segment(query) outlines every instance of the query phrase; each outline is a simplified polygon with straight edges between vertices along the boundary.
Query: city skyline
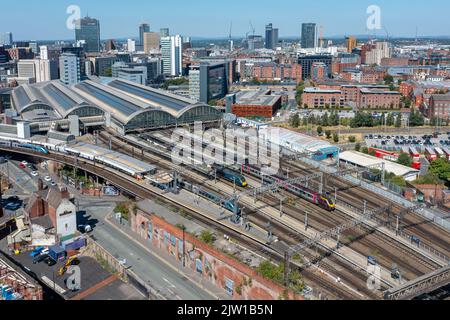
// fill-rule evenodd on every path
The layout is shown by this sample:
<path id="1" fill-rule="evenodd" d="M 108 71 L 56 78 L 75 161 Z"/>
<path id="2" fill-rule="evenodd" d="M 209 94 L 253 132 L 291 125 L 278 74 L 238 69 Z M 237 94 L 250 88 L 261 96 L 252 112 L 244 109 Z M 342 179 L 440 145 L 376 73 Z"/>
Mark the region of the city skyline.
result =
<path id="1" fill-rule="evenodd" d="M 273 2 L 265 0 L 261 1 L 247 1 L 243 3 L 233 0 L 223 3 L 214 3 L 199 1 L 189 4 L 179 0 L 174 0 L 169 3 L 151 3 L 141 1 L 123 6 L 123 2 L 109 1 L 107 15 L 101 0 L 94 3 L 85 0 L 73 1 L 64 0 L 51 5 L 26 1 L 29 10 L 22 12 L 20 16 L 30 22 L 37 14 L 45 24 L 38 23 L 31 28 L 27 25 L 21 26 L 13 22 L 17 19 L 15 14 L 23 4 L 9 2 L 3 5 L 4 11 L 11 13 L 2 17 L 1 32 L 13 32 L 15 40 L 68 40 L 74 38 L 74 31 L 67 29 L 66 22 L 70 15 L 66 13 L 68 5 L 79 5 L 82 17 L 89 16 L 101 20 L 101 39 L 139 38 L 139 23 L 149 23 L 151 31 L 159 31 L 160 28 L 169 27 L 172 33 L 204 38 L 228 38 L 231 22 L 233 26 L 232 35 L 236 38 L 241 38 L 252 29 L 250 22 L 254 26 L 256 34 L 265 35 L 265 25 L 272 23 L 280 29 L 280 37 L 300 37 L 302 23 L 312 22 L 324 27 L 324 37 L 331 37 L 355 34 L 360 35 L 373 35 L 397 37 L 414 37 L 417 31 L 419 36 L 446 36 L 446 30 L 450 29 L 450 22 L 445 19 L 446 11 L 443 7 L 450 5 L 438 0 L 431 0 L 426 3 L 404 6 L 406 0 L 391 2 L 385 0 L 373 1 L 350 0 L 337 4 L 328 0 L 315 3 L 303 1 L 286 0 L 274 10 Z M 366 22 L 368 17 L 366 11 L 369 5 L 378 5 L 381 10 L 382 29 L 374 31 L 367 32 Z M 438 4 L 442 10 L 424 10 Z M 420 22 L 415 18 L 420 14 Z M 253 11 L 253 16 L 247 14 Z M 340 15 L 334 14 L 339 10 Z M 116 23 L 122 19 L 122 23 Z M 162 14 L 151 14 L 157 12 Z"/>

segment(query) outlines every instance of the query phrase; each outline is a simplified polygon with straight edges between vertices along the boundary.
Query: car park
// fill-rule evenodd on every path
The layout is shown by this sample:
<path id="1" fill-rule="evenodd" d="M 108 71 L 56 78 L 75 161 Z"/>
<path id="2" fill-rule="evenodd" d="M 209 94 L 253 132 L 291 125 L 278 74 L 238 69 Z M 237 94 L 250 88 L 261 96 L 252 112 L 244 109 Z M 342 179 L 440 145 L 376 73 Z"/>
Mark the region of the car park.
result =
<path id="1" fill-rule="evenodd" d="M 40 255 L 35 257 L 33 260 L 33 264 L 38 264 L 44 261 L 49 257 L 48 254 L 43 254 L 41 253 Z"/>
<path id="2" fill-rule="evenodd" d="M 35 257 L 41 254 L 41 252 L 46 248 L 42 247 L 38 247 L 34 249 L 30 254 L 30 256 L 34 258 Z"/>

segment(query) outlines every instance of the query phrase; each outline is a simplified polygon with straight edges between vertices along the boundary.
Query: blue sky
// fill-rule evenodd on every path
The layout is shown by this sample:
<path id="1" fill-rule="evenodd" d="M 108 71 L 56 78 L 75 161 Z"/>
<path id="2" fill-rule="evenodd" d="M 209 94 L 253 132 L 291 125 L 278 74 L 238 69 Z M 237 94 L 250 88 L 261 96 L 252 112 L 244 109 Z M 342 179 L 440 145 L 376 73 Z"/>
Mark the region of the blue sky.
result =
<path id="1" fill-rule="evenodd" d="M 186 36 L 213 37 L 224 37 L 228 36 L 231 21 L 233 21 L 233 37 L 244 36 L 250 29 L 249 20 L 255 26 L 257 34 L 263 34 L 265 24 L 271 22 L 280 29 L 280 36 L 299 36 L 301 22 L 315 22 L 324 26 L 325 36 L 352 34 L 366 34 L 367 6 L 374 4 L 381 8 L 382 24 L 391 36 L 414 36 L 417 25 L 420 36 L 450 35 L 450 20 L 448 16 L 450 5 L 449 0 L 429 0 L 425 1 L 409 0 L 245 0 L 43 0 L 18 0 L 2 2 L 0 16 L 0 32 L 12 31 L 16 40 L 72 39 L 75 32 L 66 28 L 66 21 L 69 16 L 66 12 L 67 7 L 73 4 L 79 6 L 84 17 L 88 12 L 90 16 L 101 19 L 101 39 L 129 37 L 137 36 L 137 26 L 142 21 L 148 22 L 152 30 L 158 30 L 162 27 L 169 27 L 172 33 L 178 33 Z"/>

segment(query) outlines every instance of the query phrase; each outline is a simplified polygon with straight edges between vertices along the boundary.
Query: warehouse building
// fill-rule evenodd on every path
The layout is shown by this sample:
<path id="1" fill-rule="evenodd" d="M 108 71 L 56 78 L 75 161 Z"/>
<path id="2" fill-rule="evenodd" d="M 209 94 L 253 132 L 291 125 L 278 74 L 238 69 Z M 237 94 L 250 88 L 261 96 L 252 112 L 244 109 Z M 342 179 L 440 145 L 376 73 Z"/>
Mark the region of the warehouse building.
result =
<path id="1" fill-rule="evenodd" d="M 358 152 L 354 151 L 346 151 L 340 154 L 340 160 L 341 164 L 347 164 L 358 167 L 365 168 L 372 168 L 377 166 L 381 169 L 383 162 L 385 167 L 385 171 L 402 177 L 407 181 L 414 181 L 419 177 L 420 171 L 412 168 L 401 165 L 397 163 L 375 157 Z"/>
<path id="2" fill-rule="evenodd" d="M 316 161 L 320 161 L 331 158 L 337 158 L 340 150 L 326 141 L 313 137 L 289 130 L 281 128 L 266 127 L 268 128 L 262 128 L 258 131 L 270 140 L 271 142 L 292 152 L 309 155 Z"/>

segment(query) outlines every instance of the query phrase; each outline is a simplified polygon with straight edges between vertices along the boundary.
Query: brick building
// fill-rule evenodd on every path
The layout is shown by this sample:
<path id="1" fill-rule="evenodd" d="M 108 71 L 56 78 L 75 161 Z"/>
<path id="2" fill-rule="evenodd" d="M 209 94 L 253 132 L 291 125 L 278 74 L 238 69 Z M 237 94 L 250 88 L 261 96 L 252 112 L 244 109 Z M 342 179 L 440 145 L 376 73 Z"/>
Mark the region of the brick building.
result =
<path id="1" fill-rule="evenodd" d="M 232 113 L 239 117 L 253 117 L 272 118 L 275 113 L 281 108 L 282 104 L 282 99 L 281 95 L 272 95 L 272 90 L 244 90 L 236 93 L 236 102 L 232 106 Z"/>
<path id="2" fill-rule="evenodd" d="M 268 63 L 254 63 L 252 70 L 252 77 L 259 81 L 279 81 L 290 80 L 295 81 L 298 83 L 302 81 L 302 69 L 301 65 L 297 64 L 278 64 L 274 62 L 270 62 Z"/>
<path id="3" fill-rule="evenodd" d="M 401 93 L 394 91 L 388 91 L 386 86 L 372 86 L 350 85 L 333 85 L 329 86 L 325 85 L 320 85 L 319 87 L 313 88 L 306 88 L 302 97 L 303 104 L 310 108 L 342 107 L 351 105 L 365 109 L 400 109 L 400 101 Z"/>
<path id="4" fill-rule="evenodd" d="M 449 119 L 450 117 L 450 94 L 443 94 L 445 95 L 437 94 L 436 94 L 431 95 L 428 111 L 428 117 L 432 118 L 433 117 L 443 119 Z"/>

